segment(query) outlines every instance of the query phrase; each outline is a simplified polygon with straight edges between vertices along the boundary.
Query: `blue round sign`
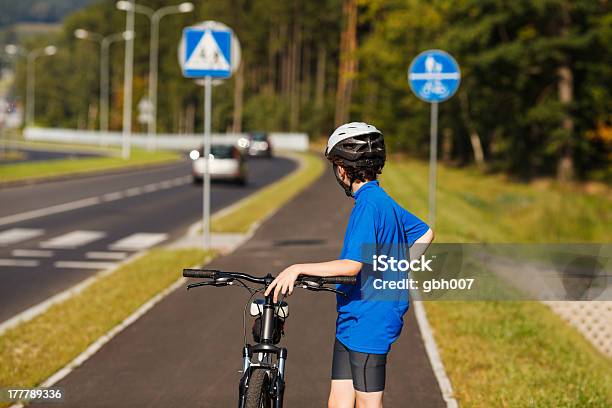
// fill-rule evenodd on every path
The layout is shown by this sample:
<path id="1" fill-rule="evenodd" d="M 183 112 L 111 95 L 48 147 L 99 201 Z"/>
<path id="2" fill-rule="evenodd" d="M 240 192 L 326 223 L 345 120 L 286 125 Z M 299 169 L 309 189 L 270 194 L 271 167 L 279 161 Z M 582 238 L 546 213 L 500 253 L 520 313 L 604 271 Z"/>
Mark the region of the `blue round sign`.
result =
<path id="1" fill-rule="evenodd" d="M 419 54 L 412 62 L 408 70 L 408 80 L 411 88 L 417 97 L 427 102 L 442 102 L 453 96 L 459 86 L 461 77 L 459 66 L 453 57 L 445 51 L 439 50 L 428 50 Z"/>

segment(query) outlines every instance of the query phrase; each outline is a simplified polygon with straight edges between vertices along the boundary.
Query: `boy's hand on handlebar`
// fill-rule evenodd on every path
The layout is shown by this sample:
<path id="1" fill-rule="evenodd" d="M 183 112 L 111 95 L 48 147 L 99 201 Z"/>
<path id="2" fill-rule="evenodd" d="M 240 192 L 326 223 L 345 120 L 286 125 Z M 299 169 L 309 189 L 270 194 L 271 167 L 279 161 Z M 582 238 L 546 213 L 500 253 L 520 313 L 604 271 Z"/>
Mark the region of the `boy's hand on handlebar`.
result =
<path id="1" fill-rule="evenodd" d="M 295 264 L 290 266 L 281 272 L 273 281 L 267 288 L 264 294 L 267 296 L 274 290 L 273 300 L 275 303 L 278 302 L 279 293 L 290 295 L 292 294 L 294 288 L 295 282 L 300 274 L 299 265 Z"/>

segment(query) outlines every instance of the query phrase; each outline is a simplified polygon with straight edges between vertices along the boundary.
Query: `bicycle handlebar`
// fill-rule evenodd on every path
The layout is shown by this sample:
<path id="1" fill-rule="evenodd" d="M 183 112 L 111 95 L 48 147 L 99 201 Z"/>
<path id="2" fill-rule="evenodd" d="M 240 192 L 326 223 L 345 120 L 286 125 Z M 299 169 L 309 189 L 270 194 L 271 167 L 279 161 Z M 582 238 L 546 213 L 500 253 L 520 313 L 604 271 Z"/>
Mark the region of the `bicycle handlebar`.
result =
<path id="1" fill-rule="evenodd" d="M 271 282 L 270 277 L 256 277 L 248 274 L 237 272 L 228 272 L 210 269 L 183 269 L 183 277 L 194 278 L 209 278 L 213 279 L 222 278 L 230 278 L 243 279 L 253 283 L 264 284 Z M 300 275 L 297 281 L 313 281 L 320 284 L 344 284 L 355 285 L 357 280 L 355 276 L 342 276 L 322 277 L 306 275 Z"/>

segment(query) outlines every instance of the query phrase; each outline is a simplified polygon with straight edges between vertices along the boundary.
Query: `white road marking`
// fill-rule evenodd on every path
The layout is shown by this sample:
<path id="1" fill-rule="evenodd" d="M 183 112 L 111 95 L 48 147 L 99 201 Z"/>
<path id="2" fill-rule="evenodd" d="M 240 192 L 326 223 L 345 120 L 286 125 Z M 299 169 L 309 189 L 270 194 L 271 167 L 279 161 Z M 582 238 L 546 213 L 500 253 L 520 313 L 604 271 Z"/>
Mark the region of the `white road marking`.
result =
<path id="1" fill-rule="evenodd" d="M 117 200 L 123 198 L 123 193 L 119 191 L 118 192 L 114 192 L 105 194 L 103 196 L 103 200 L 107 202 Z"/>
<path id="2" fill-rule="evenodd" d="M 157 184 L 149 184 L 145 186 L 144 185 L 143 190 L 145 192 L 153 192 L 158 190 L 158 188 Z"/>
<path id="3" fill-rule="evenodd" d="M 22 228 L 13 228 L 0 233 L 0 246 L 3 246 L 13 244 L 24 241 L 43 235 L 44 230 L 40 229 Z"/>
<path id="4" fill-rule="evenodd" d="M 10 224 L 22 221 L 54 214 L 99 204 L 101 201 L 99 197 L 92 197 L 63 204 L 56 205 L 26 212 L 3 217 L 0 217 L 0 226 L 3 225 Z"/>
<path id="5" fill-rule="evenodd" d="M 126 258 L 128 254 L 125 252 L 87 252 L 86 254 L 86 258 L 89 259 L 115 260 L 122 260 Z"/>
<path id="6" fill-rule="evenodd" d="M 17 257 L 33 257 L 48 258 L 53 256 L 53 251 L 47 250 L 39 250 L 19 249 L 14 249 L 12 252 L 12 256 Z"/>
<path id="7" fill-rule="evenodd" d="M 110 248 L 114 250 L 141 250 L 146 249 L 159 243 L 167 239 L 168 235 L 164 233 L 135 233 L 124 238 L 110 245 Z"/>
<path id="8" fill-rule="evenodd" d="M 458 404 L 455 398 L 451 382 L 446 373 L 445 368 L 440 356 L 436 342 L 423 305 L 418 291 L 411 291 L 412 297 L 412 305 L 423 342 L 425 346 L 426 352 L 439 386 L 442 396 L 446 403 L 447 408 L 458 408 Z"/>
<path id="9" fill-rule="evenodd" d="M 131 188 L 124 191 L 125 196 L 127 197 L 131 197 L 142 194 L 143 191 L 141 187 L 133 187 L 135 188 Z"/>
<path id="10" fill-rule="evenodd" d="M 86 245 L 96 240 L 103 238 L 107 234 L 100 231 L 95 231 L 77 230 L 56 237 L 41 243 L 39 247 L 46 248 L 56 248 L 71 249 Z"/>
<path id="11" fill-rule="evenodd" d="M 39 265 L 39 261 L 33 260 L 25 260 L 5 259 L 0 259 L 0 266 L 24 267 L 34 267 Z"/>
<path id="12" fill-rule="evenodd" d="M 22 221 L 46 216 L 95 205 L 102 203 L 135 196 L 171 187 L 178 184 L 175 178 L 140 187 L 135 187 L 124 190 L 104 194 L 100 196 L 86 198 L 66 203 L 51 206 L 21 213 L 0 217 L 0 226 L 16 223 Z"/>
<path id="13" fill-rule="evenodd" d="M 116 266 L 116 263 L 108 262 L 98 262 L 76 261 L 58 261 L 53 264 L 57 268 L 82 269 L 105 269 L 110 268 Z"/>

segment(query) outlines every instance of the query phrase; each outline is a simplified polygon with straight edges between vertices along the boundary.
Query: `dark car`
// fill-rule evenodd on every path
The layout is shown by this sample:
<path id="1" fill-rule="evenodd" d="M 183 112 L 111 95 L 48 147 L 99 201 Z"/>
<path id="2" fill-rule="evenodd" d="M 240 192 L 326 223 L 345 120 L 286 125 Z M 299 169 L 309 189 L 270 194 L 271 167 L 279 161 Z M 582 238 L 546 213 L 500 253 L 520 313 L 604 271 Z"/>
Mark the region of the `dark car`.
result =
<path id="1" fill-rule="evenodd" d="M 249 157 L 262 157 L 271 158 L 273 154 L 272 144 L 271 143 L 268 134 L 263 132 L 253 132 L 249 134 L 248 139 L 244 147 Z"/>

